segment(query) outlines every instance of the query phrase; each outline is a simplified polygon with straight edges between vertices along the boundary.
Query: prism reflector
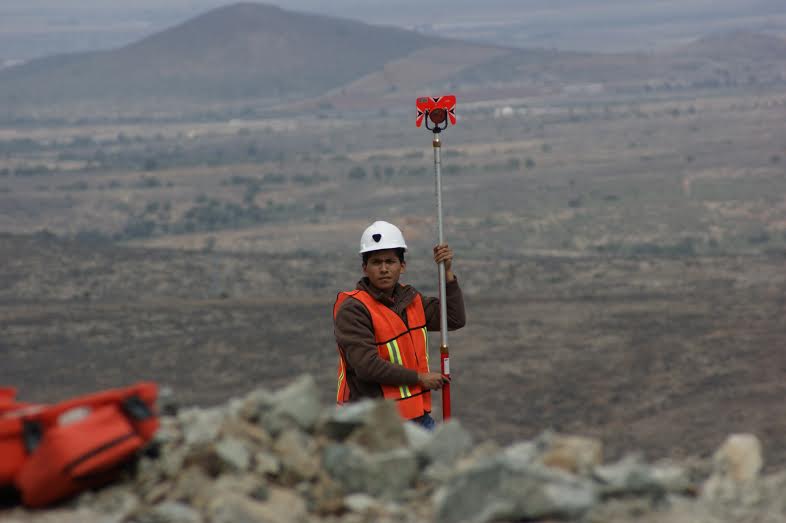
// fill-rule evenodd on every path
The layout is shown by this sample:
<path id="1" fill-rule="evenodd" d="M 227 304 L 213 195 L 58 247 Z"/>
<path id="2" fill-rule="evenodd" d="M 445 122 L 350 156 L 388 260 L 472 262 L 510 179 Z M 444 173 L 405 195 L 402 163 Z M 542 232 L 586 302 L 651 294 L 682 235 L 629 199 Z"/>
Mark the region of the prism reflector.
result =
<path id="1" fill-rule="evenodd" d="M 436 124 L 443 123 L 446 115 L 449 120 L 451 125 L 456 125 L 456 120 L 455 111 L 456 99 L 456 95 L 445 95 L 438 97 L 421 97 L 417 99 L 416 104 L 417 109 L 416 126 L 420 128 L 427 114 L 429 119 Z"/>

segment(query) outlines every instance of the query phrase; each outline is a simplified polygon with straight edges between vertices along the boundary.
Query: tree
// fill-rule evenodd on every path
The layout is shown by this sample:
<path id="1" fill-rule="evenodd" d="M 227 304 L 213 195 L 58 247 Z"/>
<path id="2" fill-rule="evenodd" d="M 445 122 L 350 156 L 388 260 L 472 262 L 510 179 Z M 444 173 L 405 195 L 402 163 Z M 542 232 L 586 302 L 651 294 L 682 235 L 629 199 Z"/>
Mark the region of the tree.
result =
<path id="1" fill-rule="evenodd" d="M 358 180 L 365 179 L 367 176 L 366 170 L 360 166 L 355 166 L 350 170 L 348 175 L 350 179 Z"/>

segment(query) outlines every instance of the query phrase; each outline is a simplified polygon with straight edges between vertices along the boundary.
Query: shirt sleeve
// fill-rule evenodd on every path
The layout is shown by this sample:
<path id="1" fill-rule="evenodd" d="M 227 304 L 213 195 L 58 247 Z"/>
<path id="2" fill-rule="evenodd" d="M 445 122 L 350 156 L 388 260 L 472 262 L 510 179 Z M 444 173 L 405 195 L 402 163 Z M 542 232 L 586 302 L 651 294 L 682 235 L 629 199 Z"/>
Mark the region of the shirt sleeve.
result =
<path id="1" fill-rule="evenodd" d="M 340 307 L 334 322 L 334 330 L 337 343 L 342 350 L 348 365 L 361 380 L 385 385 L 413 385 L 418 383 L 418 372 L 387 361 L 380 357 L 376 346 L 372 320 L 369 312 L 362 303 L 354 299 L 347 299 Z"/>
<path id="2" fill-rule="evenodd" d="M 446 282 L 447 317 L 448 330 L 456 330 L 464 327 L 466 322 L 465 309 L 462 291 L 458 283 L 458 279 L 454 278 L 451 282 Z M 422 297 L 425 314 L 427 330 L 432 331 L 440 331 L 440 307 L 439 298 L 435 297 L 426 297 Z"/>

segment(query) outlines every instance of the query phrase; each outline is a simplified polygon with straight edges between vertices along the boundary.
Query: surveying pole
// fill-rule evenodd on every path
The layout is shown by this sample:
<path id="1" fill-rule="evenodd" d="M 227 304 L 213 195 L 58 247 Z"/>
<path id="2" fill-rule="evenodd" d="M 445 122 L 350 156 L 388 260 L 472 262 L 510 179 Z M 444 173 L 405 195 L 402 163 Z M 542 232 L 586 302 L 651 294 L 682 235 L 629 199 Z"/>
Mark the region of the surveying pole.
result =
<path id="1" fill-rule="evenodd" d="M 425 128 L 433 132 L 433 144 L 435 173 L 435 188 L 437 203 L 438 244 L 444 244 L 442 193 L 441 174 L 441 132 L 448 128 L 448 122 L 454 126 L 456 122 L 455 111 L 456 98 L 452 95 L 437 97 L 426 97 L 418 98 L 417 103 L 418 113 L 416 124 L 418 128 L 425 120 Z M 440 354 L 441 374 L 450 378 L 446 292 L 446 273 L 444 261 L 438 264 L 439 274 L 440 328 L 441 339 Z M 442 405 L 443 421 L 449 419 L 451 415 L 450 383 L 445 383 L 442 388 Z M 429 127 L 429 121 L 433 122 L 433 127 Z"/>

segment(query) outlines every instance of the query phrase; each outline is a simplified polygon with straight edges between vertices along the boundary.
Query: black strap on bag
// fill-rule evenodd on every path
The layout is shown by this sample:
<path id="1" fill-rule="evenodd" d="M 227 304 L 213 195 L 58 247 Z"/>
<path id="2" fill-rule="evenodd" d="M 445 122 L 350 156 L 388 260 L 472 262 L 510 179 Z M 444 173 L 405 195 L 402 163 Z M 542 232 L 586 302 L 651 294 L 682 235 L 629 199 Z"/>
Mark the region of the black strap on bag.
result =
<path id="1" fill-rule="evenodd" d="M 153 413 L 147 404 L 140 398 L 136 395 L 132 395 L 121 401 L 121 408 L 126 415 L 132 420 L 137 421 L 142 421 L 153 417 Z"/>
<path id="2" fill-rule="evenodd" d="M 32 454 L 39 445 L 43 437 L 43 432 L 41 424 L 39 422 L 28 420 L 23 420 L 22 434 L 24 446 L 28 454 Z"/>

